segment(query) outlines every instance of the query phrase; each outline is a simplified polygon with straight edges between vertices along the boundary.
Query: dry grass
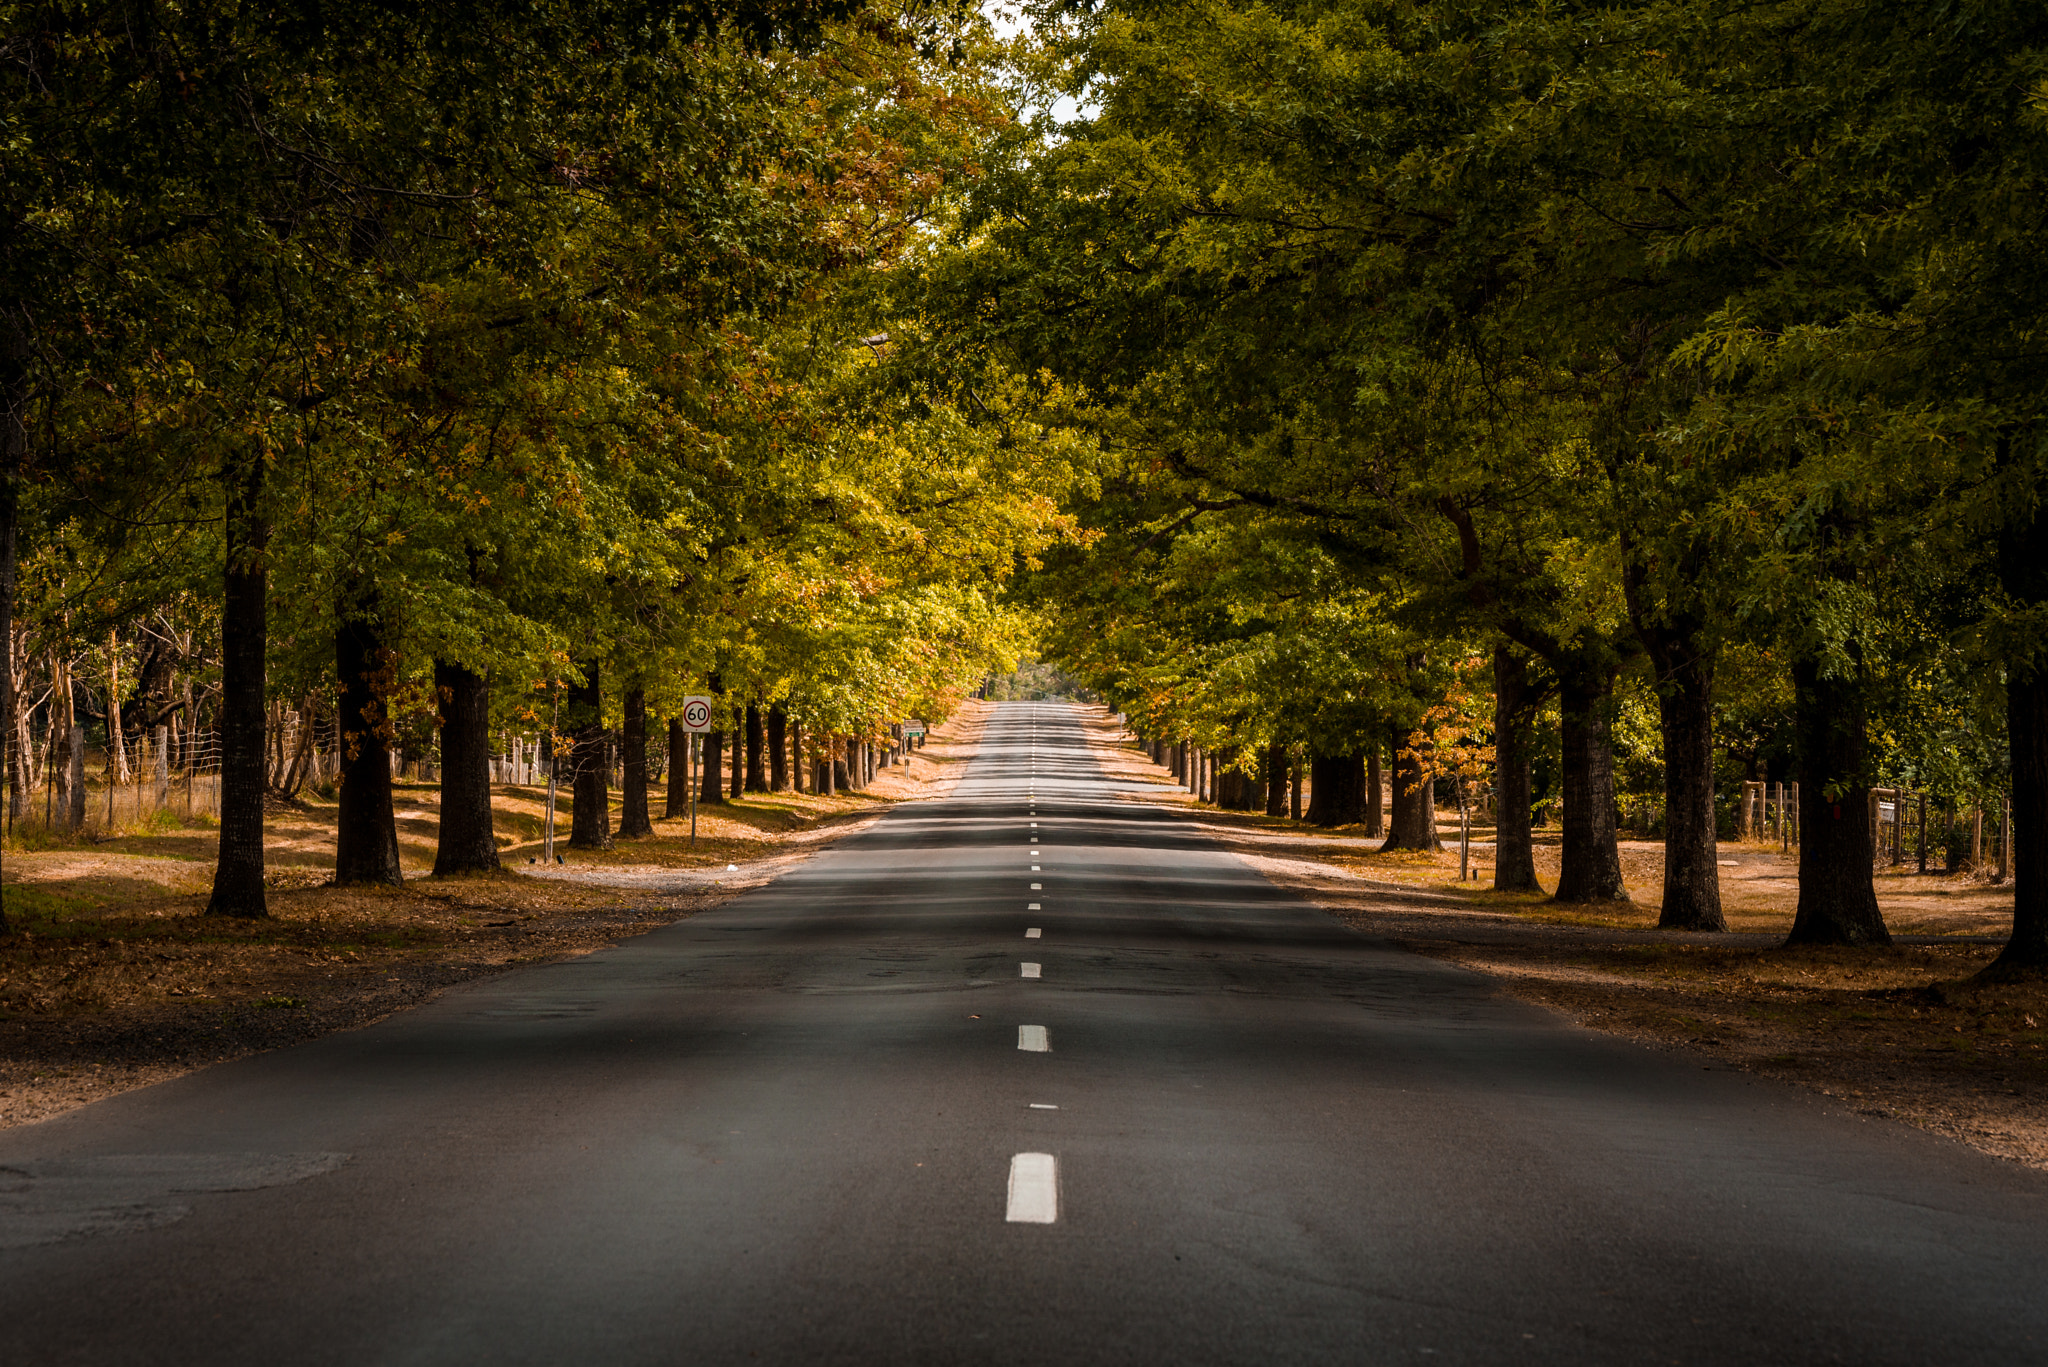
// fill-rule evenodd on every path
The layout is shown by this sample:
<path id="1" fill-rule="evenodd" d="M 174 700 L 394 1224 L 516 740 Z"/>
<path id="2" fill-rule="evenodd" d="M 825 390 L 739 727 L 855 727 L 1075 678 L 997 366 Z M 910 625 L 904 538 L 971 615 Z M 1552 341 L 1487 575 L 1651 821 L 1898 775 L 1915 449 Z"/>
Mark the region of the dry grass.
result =
<path id="1" fill-rule="evenodd" d="M 869 822 L 894 801 L 944 792 L 956 781 L 979 737 L 987 705 L 969 704 L 904 765 L 891 767 L 862 795 L 759 795 L 700 811 L 698 842 L 691 846 L 688 819 L 657 822 L 657 835 L 598 852 L 563 851 L 565 864 L 543 871 L 536 863 L 546 794 L 522 787 L 495 790 L 494 809 L 506 871 L 496 876 L 426 878 L 437 836 L 438 793 L 415 784 L 401 787 L 401 850 L 409 881 L 401 888 L 327 887 L 334 839 L 332 806 L 280 809 L 267 826 L 271 917 L 252 921 L 203 916 L 218 839 L 208 822 L 168 829 L 163 823 L 111 839 L 8 847 L 0 877 L 16 934 L 0 942 L 0 1125 L 25 1123 L 199 1066 L 361 1024 L 426 999 L 447 985 L 524 964 L 579 954 L 690 915 L 770 876 L 773 860 L 831 841 Z"/>
<path id="2" fill-rule="evenodd" d="M 1977 879 L 1881 870 L 1875 881 L 1881 907 L 1899 944 L 1885 949 L 1784 949 L 1798 892 L 1795 859 L 1763 843 L 1722 846 L 1721 888 L 1730 934 L 1702 935 L 1659 932 L 1663 849 L 1655 842 L 1624 841 L 1621 858 L 1632 901 L 1601 908 L 1553 905 L 1540 895 L 1491 891 L 1491 829 L 1474 831 L 1477 882 L 1459 882 L 1455 827 L 1446 823 L 1444 852 L 1377 853 L 1378 840 L 1354 829 L 1329 832 L 1282 819 L 1197 807 L 1164 771 L 1102 729 L 1099 754 L 1123 782 L 1151 785 L 1143 800 L 1185 806 L 1219 843 L 1360 929 L 1487 974 L 1515 996 L 1546 1004 L 1585 1025 L 1661 1047 L 1678 1048 L 1812 1088 L 1866 1114 L 1895 1117 L 2033 1167 L 2048 1167 L 2048 984 L 1979 987 L 1969 979 L 1994 956 L 2011 926 L 2012 891 Z M 1538 878 L 1554 887 L 1559 852 L 1554 831 L 1537 848 Z"/>

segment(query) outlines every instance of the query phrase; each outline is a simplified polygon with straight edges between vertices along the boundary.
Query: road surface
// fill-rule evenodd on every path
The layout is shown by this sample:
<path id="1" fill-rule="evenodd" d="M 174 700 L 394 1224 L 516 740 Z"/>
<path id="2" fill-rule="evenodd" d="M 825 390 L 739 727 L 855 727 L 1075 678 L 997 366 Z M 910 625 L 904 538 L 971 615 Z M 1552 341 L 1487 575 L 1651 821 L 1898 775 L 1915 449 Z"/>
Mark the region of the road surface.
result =
<path id="1" fill-rule="evenodd" d="M 967 776 L 948 799 L 907 806 L 765 887 L 616 949 L 467 986 L 380 1025 L 211 1069 L 0 1135 L 0 1334 L 8 1363 L 342 1364 L 2016 1363 L 2048 1359 L 2048 1179 L 1785 1087 L 1596 1035 L 1492 994 L 1483 978 L 1360 937 L 1208 844 L 1176 812 L 1123 799 L 1090 753 L 1071 707 L 1002 705 Z"/>

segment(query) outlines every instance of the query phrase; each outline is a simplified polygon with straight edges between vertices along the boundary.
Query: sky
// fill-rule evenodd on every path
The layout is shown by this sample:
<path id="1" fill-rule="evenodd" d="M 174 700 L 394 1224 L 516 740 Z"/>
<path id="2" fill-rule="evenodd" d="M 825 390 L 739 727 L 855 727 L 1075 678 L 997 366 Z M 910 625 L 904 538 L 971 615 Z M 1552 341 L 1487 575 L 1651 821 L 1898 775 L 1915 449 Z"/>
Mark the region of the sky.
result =
<path id="1" fill-rule="evenodd" d="M 1013 0 L 983 0 L 981 12 L 1001 36 L 1009 37 L 1023 30 L 1028 22 L 1022 15 L 1021 7 Z M 1050 113 L 1059 121 L 1069 121 L 1093 111 L 1092 107 L 1086 108 L 1077 104 L 1072 98 L 1062 96 L 1053 103 Z"/>

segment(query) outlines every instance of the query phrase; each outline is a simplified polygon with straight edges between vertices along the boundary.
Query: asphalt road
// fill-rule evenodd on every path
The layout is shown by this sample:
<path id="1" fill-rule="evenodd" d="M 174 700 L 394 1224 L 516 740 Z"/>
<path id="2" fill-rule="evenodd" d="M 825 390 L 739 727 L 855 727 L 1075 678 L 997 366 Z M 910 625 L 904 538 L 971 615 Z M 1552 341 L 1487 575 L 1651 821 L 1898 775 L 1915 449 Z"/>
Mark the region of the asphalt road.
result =
<path id="1" fill-rule="evenodd" d="M 6 1363 L 406 1364 L 645 1363 L 2019 1363 L 2048 1359 L 2048 1179 L 1784 1087 L 1602 1038 L 1491 994 L 1481 978 L 1361 938 L 1208 845 L 1174 812 L 1119 800 L 1062 705 L 1006 704 L 952 798 L 899 808 L 874 828 L 719 909 L 581 960 L 499 976 L 373 1027 L 209 1070 L 0 1136 L 0 1349 Z"/>

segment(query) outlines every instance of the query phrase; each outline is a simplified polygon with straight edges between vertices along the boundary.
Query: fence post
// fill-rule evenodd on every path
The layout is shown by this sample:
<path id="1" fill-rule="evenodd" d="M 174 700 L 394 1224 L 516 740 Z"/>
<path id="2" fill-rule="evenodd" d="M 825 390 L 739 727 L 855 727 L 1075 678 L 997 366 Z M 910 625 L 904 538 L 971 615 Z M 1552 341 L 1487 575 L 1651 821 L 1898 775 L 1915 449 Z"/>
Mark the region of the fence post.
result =
<path id="1" fill-rule="evenodd" d="M 159 809 L 167 805 L 169 784 L 168 727 L 160 725 L 154 729 L 153 744 L 153 778 L 156 791 L 155 800 Z"/>

